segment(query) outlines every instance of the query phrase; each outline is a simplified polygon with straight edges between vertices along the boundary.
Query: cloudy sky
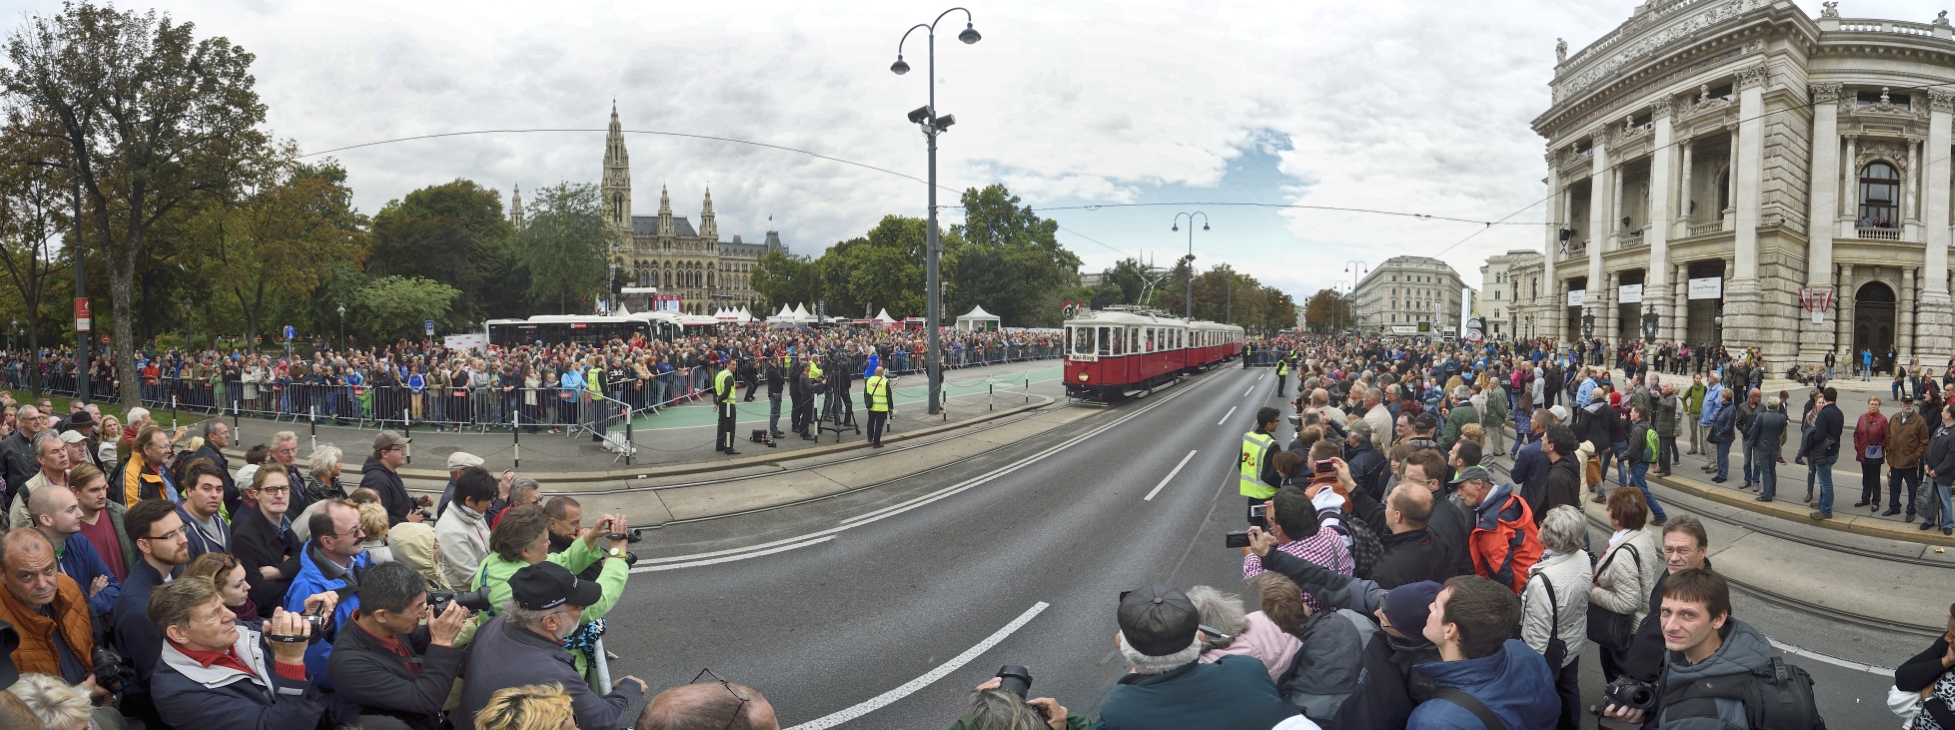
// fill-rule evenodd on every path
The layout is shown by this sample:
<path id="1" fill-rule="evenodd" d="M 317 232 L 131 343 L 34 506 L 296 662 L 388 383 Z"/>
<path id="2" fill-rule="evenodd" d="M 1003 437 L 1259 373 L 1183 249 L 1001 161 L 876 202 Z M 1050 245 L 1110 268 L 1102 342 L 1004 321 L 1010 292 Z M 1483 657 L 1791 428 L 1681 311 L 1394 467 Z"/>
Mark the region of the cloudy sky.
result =
<path id="1" fill-rule="evenodd" d="M 957 44 L 961 12 L 942 21 L 937 106 L 959 122 L 941 139 L 940 177 L 947 203 L 963 188 L 999 182 L 1061 223 L 1061 239 L 1094 272 L 1129 254 L 1169 263 L 1189 246 L 1186 234 L 1169 231 L 1176 212 L 1202 210 L 1211 224 L 1193 240 L 1201 265 L 1227 262 L 1300 297 L 1349 278 L 1345 262 L 1438 254 L 1474 284 L 1487 254 L 1542 244 L 1543 146 L 1527 124 L 1546 108 L 1557 36 L 1578 50 L 1630 17 L 1631 0 L 1482 0 L 1475 2 L 1011 2 L 972 3 L 981 43 Z M 251 50 L 273 133 L 314 151 L 418 135 L 477 130 L 567 129 L 403 142 L 332 153 L 348 168 L 360 208 L 370 213 L 415 188 L 464 176 L 501 191 L 599 179 L 608 112 L 614 98 L 625 129 L 731 138 L 794 148 L 923 178 L 924 140 L 903 115 L 927 101 L 925 38 L 910 38 L 908 76 L 887 71 L 904 30 L 942 9 L 912 2 L 615 2 L 163 0 L 153 6 Z M 660 185 L 670 185 L 676 213 L 696 218 L 703 189 L 712 186 L 722 236 L 756 239 L 772 227 L 799 253 L 812 253 L 865 230 L 886 214 L 923 215 L 926 187 L 915 180 L 790 152 L 725 142 L 630 134 L 635 214 L 654 213 Z M 1931 6 L 1894 0 L 1847 0 L 1843 15 L 1929 21 Z M 1485 221 L 1513 218 L 1461 244 L 1481 224 L 1279 207 L 1289 205 L 1348 207 Z M 0 0 L 0 24 L 60 9 L 58 0 Z M 1186 202 L 1186 206 L 1086 207 Z"/>

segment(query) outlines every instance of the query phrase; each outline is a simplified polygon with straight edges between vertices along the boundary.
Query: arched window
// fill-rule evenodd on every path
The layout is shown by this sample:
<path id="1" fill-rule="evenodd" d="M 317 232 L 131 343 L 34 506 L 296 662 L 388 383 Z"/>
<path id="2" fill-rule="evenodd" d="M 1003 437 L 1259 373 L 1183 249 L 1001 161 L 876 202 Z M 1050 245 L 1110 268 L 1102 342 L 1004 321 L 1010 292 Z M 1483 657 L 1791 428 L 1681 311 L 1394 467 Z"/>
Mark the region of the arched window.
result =
<path id="1" fill-rule="evenodd" d="M 1873 162 L 1861 170 L 1859 189 L 1860 199 L 1858 226 L 1870 228 L 1895 228 L 1899 221 L 1899 201 L 1900 184 L 1899 175 L 1893 166 L 1884 162 Z"/>

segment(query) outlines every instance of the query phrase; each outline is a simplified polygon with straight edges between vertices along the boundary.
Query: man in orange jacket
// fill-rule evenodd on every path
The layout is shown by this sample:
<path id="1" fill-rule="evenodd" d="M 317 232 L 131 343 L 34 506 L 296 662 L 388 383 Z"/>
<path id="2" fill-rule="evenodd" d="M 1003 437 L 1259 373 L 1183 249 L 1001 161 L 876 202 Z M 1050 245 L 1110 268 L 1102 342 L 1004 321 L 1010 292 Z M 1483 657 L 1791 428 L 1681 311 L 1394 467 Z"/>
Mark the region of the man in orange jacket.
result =
<path id="1" fill-rule="evenodd" d="M 1518 593 L 1524 588 L 1532 565 L 1541 557 L 1543 549 L 1538 539 L 1538 531 L 1527 503 L 1515 493 L 1511 484 L 1493 485 L 1491 476 L 1484 468 L 1474 466 L 1462 470 L 1452 483 L 1463 505 L 1473 511 L 1473 526 L 1468 542 L 1475 572 Z"/>

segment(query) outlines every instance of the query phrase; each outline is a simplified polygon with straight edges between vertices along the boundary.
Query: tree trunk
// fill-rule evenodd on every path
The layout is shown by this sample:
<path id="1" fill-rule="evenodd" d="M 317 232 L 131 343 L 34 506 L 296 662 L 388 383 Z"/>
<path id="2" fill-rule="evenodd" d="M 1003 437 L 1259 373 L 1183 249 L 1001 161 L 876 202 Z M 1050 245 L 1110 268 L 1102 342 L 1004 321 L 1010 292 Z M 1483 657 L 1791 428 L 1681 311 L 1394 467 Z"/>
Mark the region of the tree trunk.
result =
<path id="1" fill-rule="evenodd" d="M 38 327 L 40 318 L 34 308 L 30 307 L 26 315 L 28 328 L 27 332 L 29 359 L 29 381 L 31 396 L 37 401 L 42 394 L 42 382 L 41 365 L 38 353 Z"/>

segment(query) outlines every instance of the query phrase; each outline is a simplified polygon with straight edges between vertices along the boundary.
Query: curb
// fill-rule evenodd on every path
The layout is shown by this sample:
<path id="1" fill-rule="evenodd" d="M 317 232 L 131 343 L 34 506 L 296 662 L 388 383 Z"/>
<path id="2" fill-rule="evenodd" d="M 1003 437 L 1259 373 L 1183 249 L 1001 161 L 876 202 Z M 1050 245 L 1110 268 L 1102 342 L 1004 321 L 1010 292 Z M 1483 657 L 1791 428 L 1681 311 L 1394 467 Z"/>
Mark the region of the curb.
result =
<path id="1" fill-rule="evenodd" d="M 1649 476 L 1649 481 L 1697 497 L 1760 514 L 1809 526 L 1874 537 L 1937 546 L 1955 546 L 1955 536 L 1944 536 L 1937 530 L 1920 530 L 1917 526 L 1858 515 L 1846 515 L 1836 512 L 1834 518 L 1826 520 L 1813 520 L 1809 517 L 1811 509 L 1803 505 L 1795 506 L 1782 502 L 1759 502 L 1747 492 L 1702 486 L 1674 476 L 1663 477 Z"/>
<path id="2" fill-rule="evenodd" d="M 867 440 L 843 442 L 791 451 L 779 456 L 769 455 L 746 456 L 726 461 L 706 461 L 638 468 L 626 468 L 598 471 L 535 474 L 525 473 L 547 487 L 553 485 L 647 479 L 672 476 L 681 476 L 762 466 L 777 466 L 785 462 L 829 456 L 850 451 L 869 449 Z M 941 424 L 899 434 L 886 434 L 885 443 L 902 442 L 954 431 L 1010 416 L 1046 408 L 1058 402 L 1055 398 L 1034 395 L 1044 401 L 984 413 L 965 420 Z M 397 472 L 402 479 L 444 483 L 450 478 L 446 470 L 403 468 Z M 226 455 L 242 461 L 244 452 L 226 448 Z"/>

